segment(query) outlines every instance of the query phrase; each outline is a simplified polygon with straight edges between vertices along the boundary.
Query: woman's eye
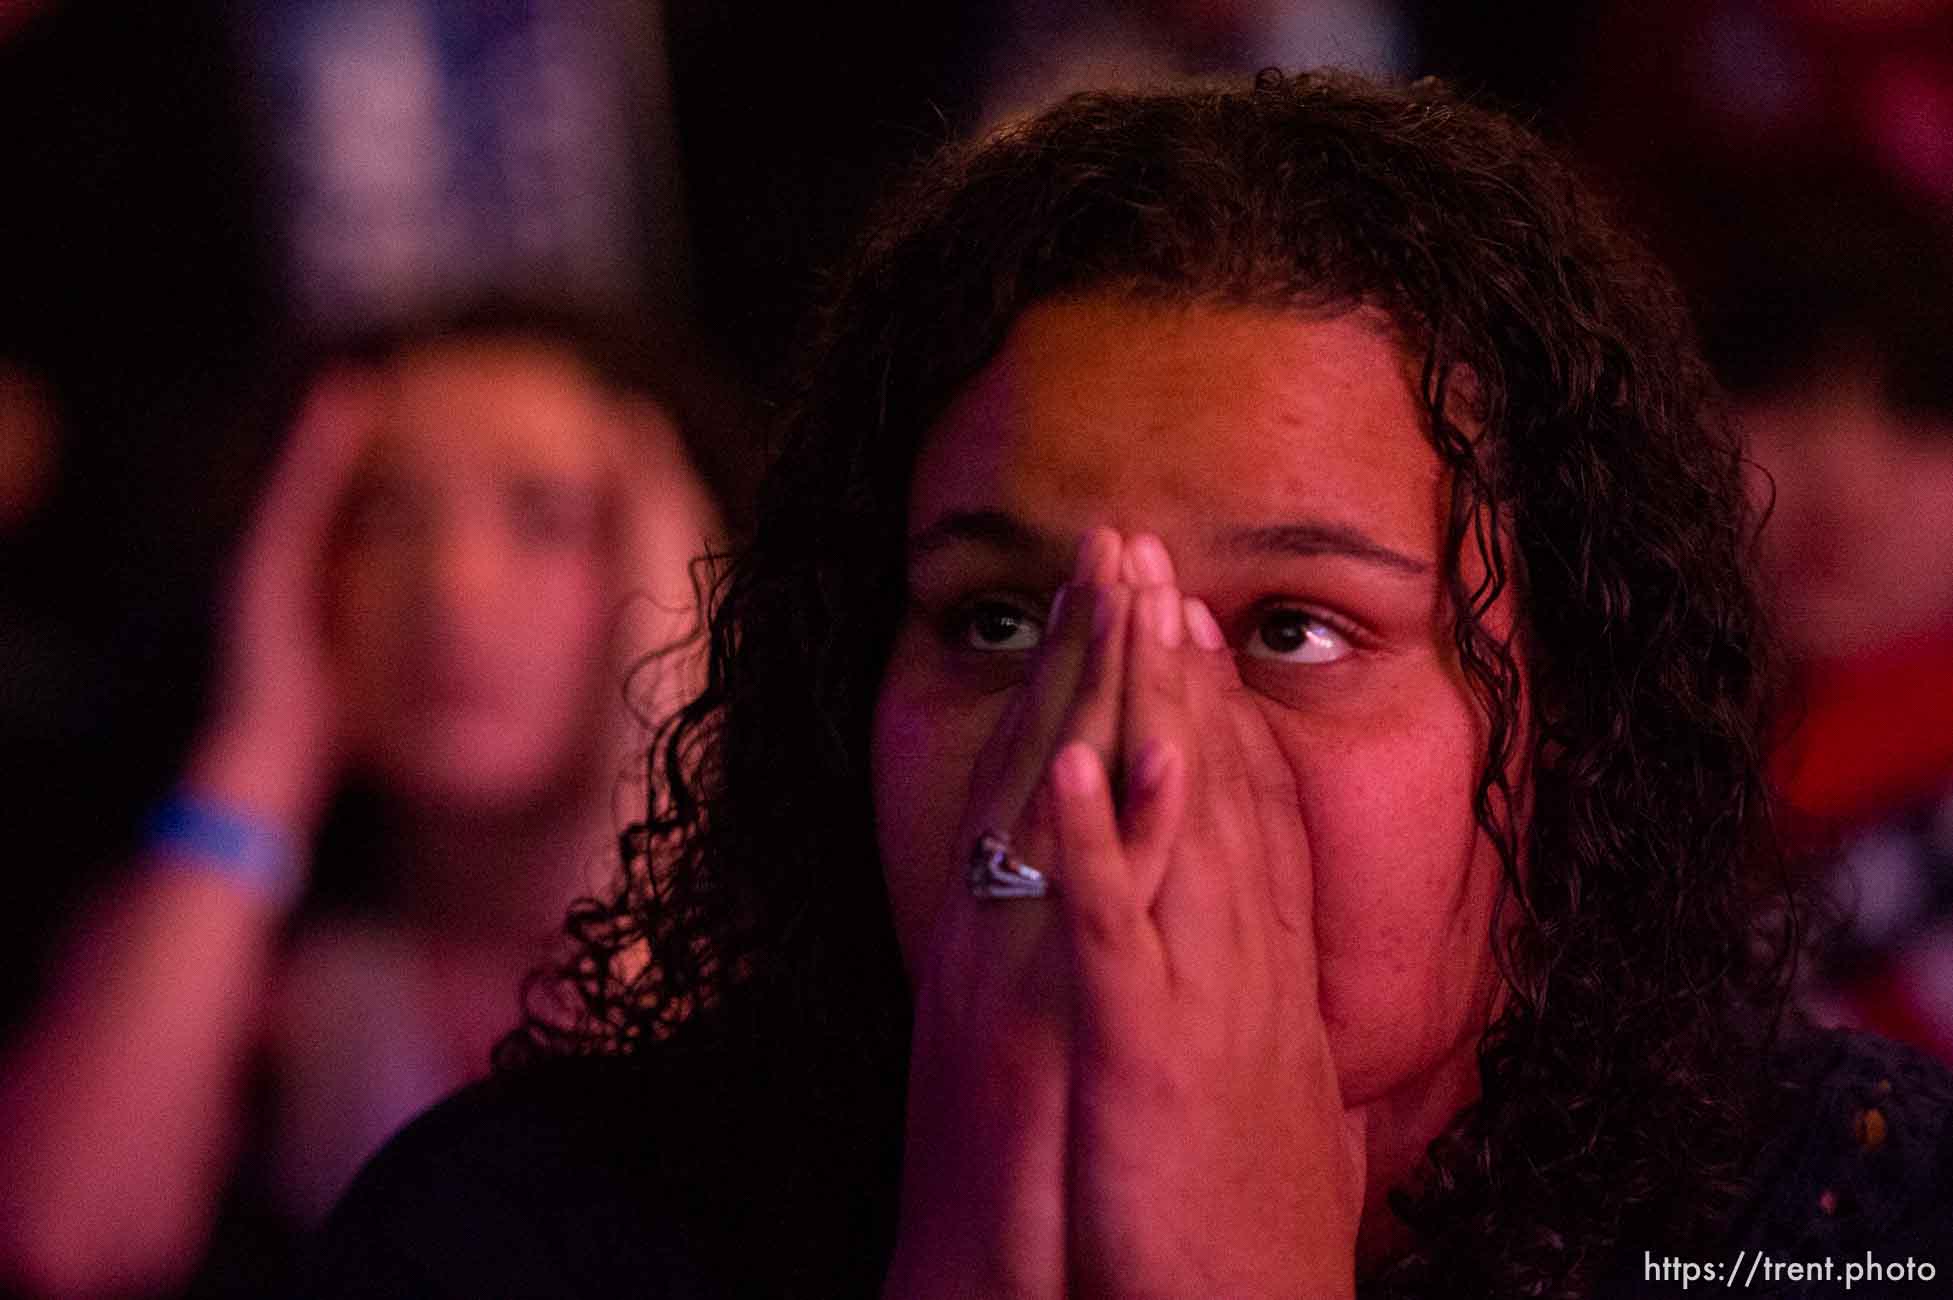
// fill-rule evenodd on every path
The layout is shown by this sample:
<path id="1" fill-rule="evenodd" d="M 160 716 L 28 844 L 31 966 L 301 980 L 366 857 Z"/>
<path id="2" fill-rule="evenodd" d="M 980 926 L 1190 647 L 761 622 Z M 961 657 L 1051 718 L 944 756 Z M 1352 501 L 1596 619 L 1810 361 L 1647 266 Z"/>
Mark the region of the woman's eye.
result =
<path id="1" fill-rule="evenodd" d="M 1348 656 L 1353 650 L 1350 638 L 1322 617 L 1302 610 L 1279 609 L 1265 615 L 1246 643 L 1245 650 L 1250 656 L 1301 664 L 1320 664 L 1338 661 Z"/>
<path id="2" fill-rule="evenodd" d="M 1042 625 L 1037 619 L 1016 606 L 997 601 L 980 601 L 964 608 L 955 618 L 961 645 L 966 648 L 984 652 L 1013 652 L 1033 650 L 1041 641 Z"/>

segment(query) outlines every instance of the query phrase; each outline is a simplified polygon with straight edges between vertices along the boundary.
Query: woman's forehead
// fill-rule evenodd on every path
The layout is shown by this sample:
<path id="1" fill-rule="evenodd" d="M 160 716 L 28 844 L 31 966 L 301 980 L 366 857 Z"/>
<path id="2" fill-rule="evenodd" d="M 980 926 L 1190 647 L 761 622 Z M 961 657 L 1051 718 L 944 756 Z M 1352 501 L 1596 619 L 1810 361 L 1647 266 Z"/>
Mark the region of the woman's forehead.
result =
<path id="1" fill-rule="evenodd" d="M 461 339 L 428 344 L 405 353 L 392 369 L 393 395 L 379 441 L 383 457 L 415 464 L 496 467 L 592 477 L 600 473 L 607 403 L 597 383 L 571 353 L 541 340 Z"/>
<path id="2" fill-rule="evenodd" d="M 1439 462 L 1430 445 L 1410 363 L 1385 330 L 1361 314 L 1324 318 L 1244 309 L 1158 305 L 1107 296 L 1039 304 L 1020 317 L 995 359 L 961 392 L 926 438 L 911 488 L 911 535 L 957 513 L 1002 512 L 1041 530 L 1060 533 L 1097 523 L 1190 538 L 1309 521 L 1356 531 L 1395 551 L 1432 563 L 1441 533 Z"/>

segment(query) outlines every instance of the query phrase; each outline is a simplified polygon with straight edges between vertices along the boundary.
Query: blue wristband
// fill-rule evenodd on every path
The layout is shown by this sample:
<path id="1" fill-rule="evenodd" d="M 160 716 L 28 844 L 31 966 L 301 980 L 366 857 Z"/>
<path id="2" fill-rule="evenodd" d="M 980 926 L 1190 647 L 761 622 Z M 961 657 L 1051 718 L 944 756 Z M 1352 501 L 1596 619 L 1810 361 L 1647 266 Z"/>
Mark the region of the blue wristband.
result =
<path id="1" fill-rule="evenodd" d="M 209 870 L 253 891 L 283 910 L 295 903 L 304 885 L 302 865 L 295 838 L 282 827 L 218 803 L 178 791 L 153 809 L 145 825 L 145 839 L 151 850 L 164 850 L 168 864 Z"/>

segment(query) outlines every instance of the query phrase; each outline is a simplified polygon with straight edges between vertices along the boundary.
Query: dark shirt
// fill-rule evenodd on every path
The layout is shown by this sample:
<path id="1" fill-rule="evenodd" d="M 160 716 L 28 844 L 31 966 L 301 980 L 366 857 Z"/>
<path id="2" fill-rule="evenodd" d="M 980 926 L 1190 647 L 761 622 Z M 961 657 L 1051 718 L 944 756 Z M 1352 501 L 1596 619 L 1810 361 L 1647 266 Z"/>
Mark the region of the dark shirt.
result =
<path id="1" fill-rule="evenodd" d="M 859 1179 L 839 1179 L 817 1199 L 783 1185 L 795 1167 L 830 1162 L 814 1117 L 759 1077 L 689 1092 L 621 1059 L 563 1059 L 468 1089 L 413 1124 L 369 1166 L 333 1216 L 312 1291 L 321 1300 L 361 1297 L 715 1297 L 778 1294 L 873 1296 L 891 1238 L 886 1212 L 893 1190 L 886 1153 Z M 1636 1250 L 1605 1296 L 1654 1297 L 1742 1292 L 1755 1296 L 1953 1296 L 1953 1079 L 1944 1068 L 1897 1044 L 1861 1035 L 1813 1034 L 1782 1056 L 1784 1118 L 1759 1159 L 1750 1197 L 1734 1220 L 1726 1249 L 1712 1257 L 1686 1259 Z M 1865 1277 L 1844 1289 L 1848 1266 L 1907 1269 L 1899 1279 Z M 1684 1264 L 1716 1269 L 1684 1284 Z M 1792 1264 L 1816 1264 L 1816 1276 L 1793 1277 Z"/>
<path id="2" fill-rule="evenodd" d="M 744 1056 L 703 1066 L 665 1060 L 660 1068 L 619 1057 L 561 1058 L 470 1086 L 409 1125 L 362 1172 L 333 1214 L 317 1251 L 310 1294 L 319 1297 L 577 1297 L 685 1300 L 708 1297 L 874 1295 L 891 1245 L 900 1135 L 871 1080 L 858 1096 L 810 1089 L 800 1064 Z M 857 1121 L 874 1114 L 873 1132 Z"/>
<path id="3" fill-rule="evenodd" d="M 1687 1295 L 1732 1294 L 1786 1298 L 1902 1296 L 1922 1300 L 1953 1296 L 1953 1077 L 1942 1065 L 1911 1048 L 1873 1036 L 1832 1031 L 1804 1036 L 1776 1057 L 1781 1106 L 1776 1127 L 1755 1165 L 1748 1198 L 1735 1216 L 1723 1248 L 1709 1257 L 1680 1257 L 1651 1242 L 1623 1254 L 1613 1288 L 1602 1288 L 1602 1297 L 1681 1297 L 1687 1264 L 1714 1267 L 1712 1276 L 1697 1272 Z"/>

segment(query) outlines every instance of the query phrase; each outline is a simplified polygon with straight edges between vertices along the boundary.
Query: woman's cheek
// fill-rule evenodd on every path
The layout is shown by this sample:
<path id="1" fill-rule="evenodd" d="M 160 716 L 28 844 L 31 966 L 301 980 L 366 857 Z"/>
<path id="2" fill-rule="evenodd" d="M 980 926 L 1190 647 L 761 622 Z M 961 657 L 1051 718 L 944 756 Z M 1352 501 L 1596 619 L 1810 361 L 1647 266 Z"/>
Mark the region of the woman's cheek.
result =
<path id="1" fill-rule="evenodd" d="M 955 754 L 942 720 L 896 682 L 885 687 L 876 709 L 871 760 L 878 845 L 898 938 L 911 971 L 915 970 L 947 877 L 946 856 L 960 810 L 950 792 L 956 787 Z"/>
<path id="2" fill-rule="evenodd" d="M 1496 888 L 1496 867 L 1471 817 L 1470 784 L 1461 778 L 1470 750 L 1442 728 L 1395 730 L 1373 718 L 1365 725 L 1331 725 L 1289 712 L 1276 736 L 1295 776 L 1311 876 L 1321 1009 L 1343 1084 L 1353 1099 L 1378 1095 L 1414 1076 L 1448 1053 L 1471 1020 L 1485 955 L 1491 889 Z"/>
<path id="3" fill-rule="evenodd" d="M 956 878 L 965 847 L 956 842 L 967 812 L 976 765 L 1012 698 L 1011 691 L 977 691 L 954 672 L 946 671 L 923 629 L 911 629 L 899 637 L 876 704 L 871 742 L 871 773 L 882 867 L 905 959 L 914 971 L 946 889 Z"/>

